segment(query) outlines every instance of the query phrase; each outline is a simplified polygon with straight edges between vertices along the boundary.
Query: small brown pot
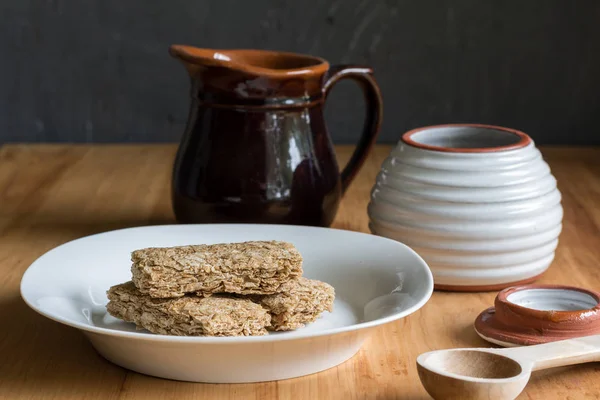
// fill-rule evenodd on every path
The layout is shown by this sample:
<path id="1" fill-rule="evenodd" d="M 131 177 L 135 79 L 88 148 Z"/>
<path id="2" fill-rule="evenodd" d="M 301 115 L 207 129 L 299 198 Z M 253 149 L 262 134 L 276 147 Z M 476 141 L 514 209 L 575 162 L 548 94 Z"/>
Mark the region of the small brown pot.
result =
<path id="1" fill-rule="evenodd" d="M 504 346 L 529 345 L 544 343 L 577 337 L 600 334 L 600 293 L 590 290 L 574 287 L 558 285 L 525 285 L 505 289 L 498 294 L 495 300 L 494 306 L 481 313 L 477 318 L 474 325 L 478 334 L 487 341 Z"/>

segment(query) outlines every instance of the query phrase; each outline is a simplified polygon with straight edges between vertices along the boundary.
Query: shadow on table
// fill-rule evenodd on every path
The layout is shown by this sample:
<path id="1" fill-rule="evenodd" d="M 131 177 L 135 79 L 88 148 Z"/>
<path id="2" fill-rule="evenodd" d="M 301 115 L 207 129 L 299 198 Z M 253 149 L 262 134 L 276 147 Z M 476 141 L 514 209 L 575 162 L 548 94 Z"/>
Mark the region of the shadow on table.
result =
<path id="1" fill-rule="evenodd" d="M 460 347 L 499 347 L 482 339 L 476 332 L 472 323 L 464 326 L 457 326 L 455 333 L 456 333 L 455 338 L 456 342 L 464 344 Z"/>
<path id="2" fill-rule="evenodd" d="M 0 320 L 2 324 L 0 331 L 0 374 L 2 381 L 0 388 L 0 398 L 33 398 L 51 395 L 57 398 L 82 398 L 93 393 L 95 398 L 108 398 L 118 393 L 125 379 L 126 371 L 106 361 L 98 355 L 82 334 L 75 329 L 61 325 L 45 318 L 29 309 L 20 297 L 13 297 L 0 300 Z"/>

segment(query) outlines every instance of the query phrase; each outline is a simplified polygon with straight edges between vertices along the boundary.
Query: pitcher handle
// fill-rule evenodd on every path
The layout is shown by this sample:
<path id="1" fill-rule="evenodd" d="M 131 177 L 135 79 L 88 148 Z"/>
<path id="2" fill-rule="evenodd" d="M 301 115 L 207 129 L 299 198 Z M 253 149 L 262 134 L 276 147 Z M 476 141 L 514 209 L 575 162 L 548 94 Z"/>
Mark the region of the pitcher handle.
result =
<path id="1" fill-rule="evenodd" d="M 363 131 L 357 146 L 349 161 L 341 173 L 342 189 L 344 193 L 362 166 L 378 135 L 382 119 L 383 109 L 383 104 L 380 90 L 373 76 L 373 70 L 367 67 L 348 65 L 337 65 L 330 68 L 326 77 L 323 92 L 326 99 L 333 86 L 339 81 L 343 79 L 350 79 L 356 81 L 359 85 L 363 92 L 367 109 Z"/>

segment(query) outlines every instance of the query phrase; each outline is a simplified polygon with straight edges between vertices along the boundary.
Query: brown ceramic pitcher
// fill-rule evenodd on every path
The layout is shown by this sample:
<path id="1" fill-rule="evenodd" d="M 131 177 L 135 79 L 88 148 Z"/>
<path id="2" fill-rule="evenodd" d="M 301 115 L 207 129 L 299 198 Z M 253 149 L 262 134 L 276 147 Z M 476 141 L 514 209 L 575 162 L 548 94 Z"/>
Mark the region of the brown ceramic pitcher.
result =
<path id="1" fill-rule="evenodd" d="M 364 161 L 378 133 L 382 115 L 381 95 L 370 68 L 354 66 L 330 66 L 326 60 L 305 55 L 259 50 L 210 50 L 181 45 L 172 45 L 169 53 L 183 62 L 192 80 L 192 101 L 187 126 L 176 157 L 173 175 L 172 198 L 176 219 L 182 223 L 230 222 L 251 223 L 272 223 L 329 226 L 334 219 L 340 199 Z M 323 115 L 323 106 L 328 93 L 336 82 L 347 78 L 356 81 L 363 90 L 367 108 L 365 125 L 358 146 L 344 170 L 340 173 Z"/>

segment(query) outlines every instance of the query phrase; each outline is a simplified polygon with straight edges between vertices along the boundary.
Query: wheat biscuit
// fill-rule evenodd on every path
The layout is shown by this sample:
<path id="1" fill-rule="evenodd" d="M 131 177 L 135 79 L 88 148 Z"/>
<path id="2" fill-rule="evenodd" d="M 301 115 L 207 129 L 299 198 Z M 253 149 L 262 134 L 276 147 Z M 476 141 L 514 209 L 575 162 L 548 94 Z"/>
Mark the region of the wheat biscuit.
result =
<path id="1" fill-rule="evenodd" d="M 333 287 L 327 283 L 316 280 L 312 280 L 301 276 L 300 278 L 289 281 L 282 285 L 282 291 L 276 294 L 264 296 L 252 296 L 254 300 L 268 310 L 271 316 L 271 330 L 280 331 L 294 330 L 302 327 L 306 324 L 313 322 L 325 311 L 333 311 L 333 304 L 335 296 L 335 292 Z"/>
<path id="2" fill-rule="evenodd" d="M 236 298 L 220 295 L 216 295 L 208 297 L 188 296 L 169 299 L 157 299 L 141 293 L 131 281 L 111 287 L 107 293 L 110 301 L 107 305 L 107 310 L 112 316 L 126 321 L 135 323 L 138 329 L 145 329 L 156 334 L 186 336 L 241 336 L 266 335 L 268 331 L 264 328 L 270 324 L 270 316 L 264 308 L 248 299 Z"/>
<path id="3" fill-rule="evenodd" d="M 163 248 L 148 248 L 132 252 L 132 280 L 140 291 L 156 298 L 179 297 L 189 293 L 197 293 L 201 295 L 216 293 L 257 294 L 271 294 L 279 292 L 283 284 L 302 275 L 302 257 L 293 244 L 279 241 L 253 241 L 249 242 L 207 245 L 197 245 Z"/>

